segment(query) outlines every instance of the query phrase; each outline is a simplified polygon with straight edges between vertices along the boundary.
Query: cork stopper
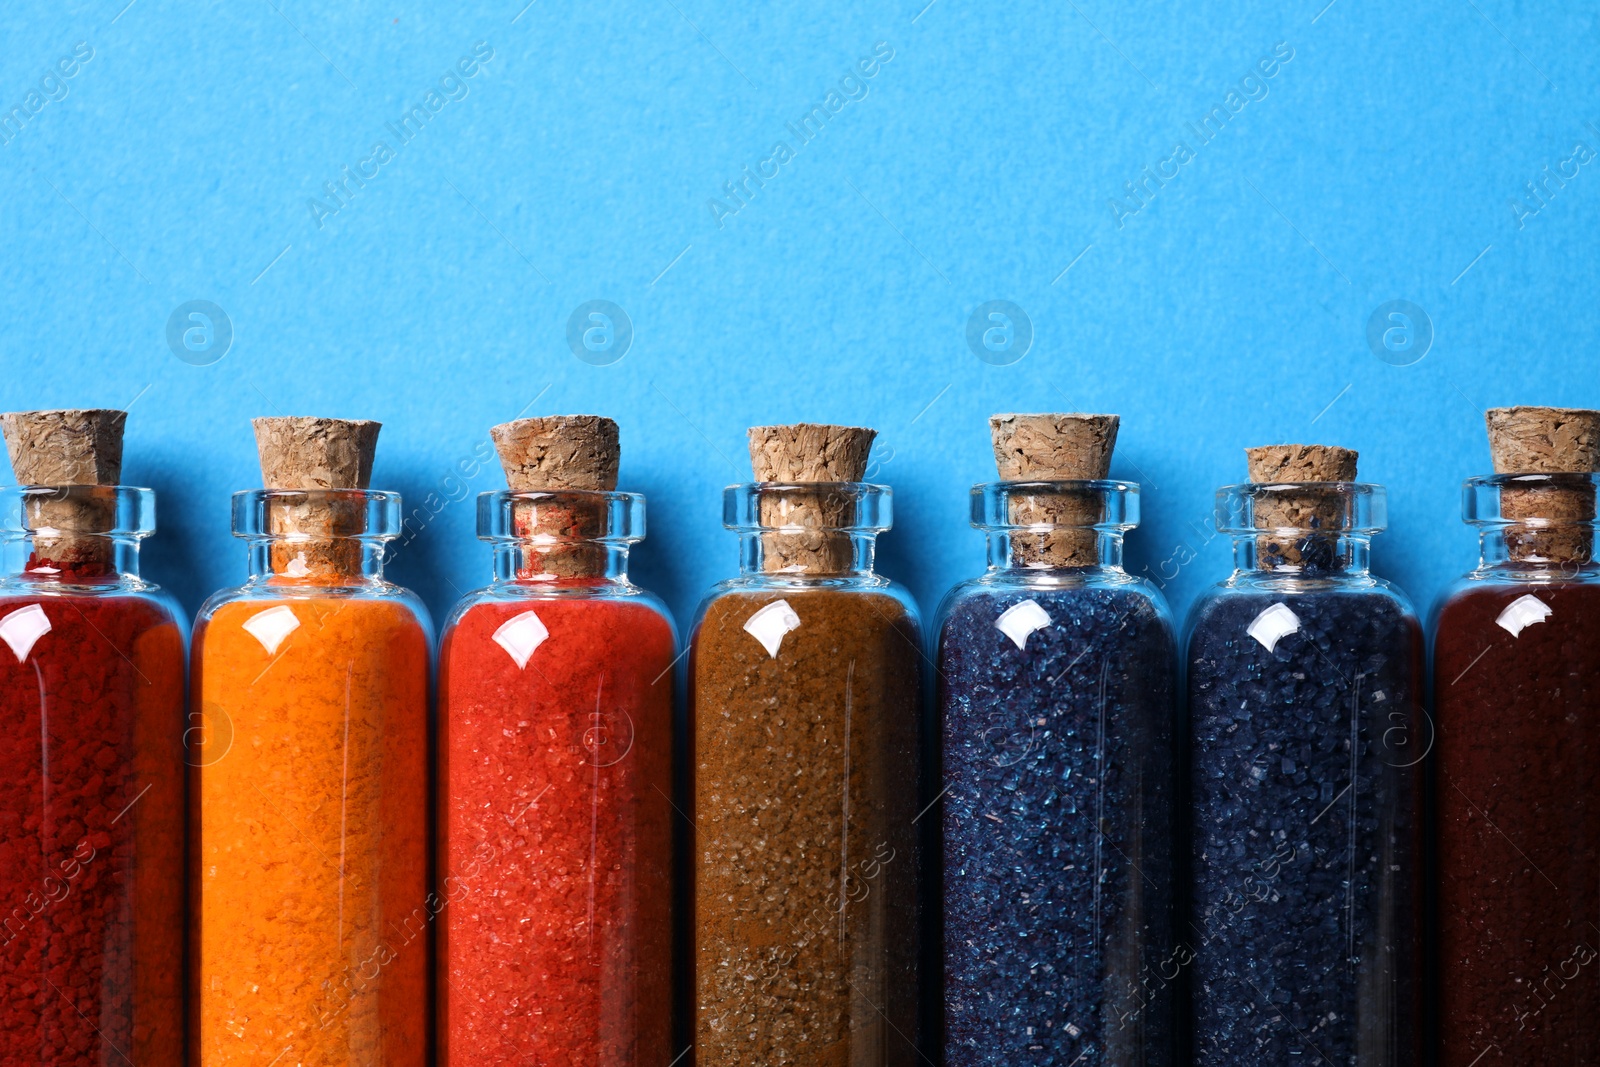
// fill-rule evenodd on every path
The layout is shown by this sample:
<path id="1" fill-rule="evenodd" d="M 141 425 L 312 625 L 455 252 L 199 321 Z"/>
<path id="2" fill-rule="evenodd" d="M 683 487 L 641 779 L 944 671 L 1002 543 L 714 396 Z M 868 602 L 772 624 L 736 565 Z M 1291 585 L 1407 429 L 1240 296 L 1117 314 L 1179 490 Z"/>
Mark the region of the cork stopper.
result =
<path id="1" fill-rule="evenodd" d="M 1600 473 L 1600 411 L 1534 406 L 1490 408 L 1486 420 L 1494 469 L 1498 474 Z M 1503 489 L 1501 493 L 1501 515 L 1514 523 L 1505 530 L 1510 559 L 1519 560 L 1565 562 L 1586 562 L 1591 559 L 1596 502 L 1593 484 Z"/>
<path id="2" fill-rule="evenodd" d="M 620 458 L 619 428 L 613 420 L 594 414 L 519 419 L 494 426 L 490 431 L 512 492 L 612 492 L 616 488 Z M 604 576 L 608 551 L 594 540 L 606 534 L 607 510 L 604 500 L 570 497 L 535 501 L 516 501 L 513 506 L 513 530 L 527 542 L 517 571 L 520 577 L 586 578 Z"/>
<path id="3" fill-rule="evenodd" d="M 531 491 L 570 489 L 607 492 L 615 490 L 620 459 L 619 429 L 615 421 L 595 414 L 525 418 L 493 426 L 490 430 L 511 491 Z"/>
<path id="4" fill-rule="evenodd" d="M 69 409 L 0 413 L 0 427 L 3 431 L 13 470 L 19 484 L 29 486 L 92 485 L 116 485 L 120 480 L 126 412 L 108 409 Z"/>
<path id="5" fill-rule="evenodd" d="M 1346 525 L 1348 500 L 1342 494 L 1311 490 L 1283 492 L 1257 497 L 1254 503 L 1254 525 L 1264 529 L 1305 531 L 1300 535 L 1274 534 L 1257 537 L 1257 563 L 1266 570 L 1286 565 L 1326 565 L 1332 562 L 1333 541 Z M 1358 451 L 1327 445 L 1284 444 L 1246 448 L 1249 482 L 1263 485 L 1328 482 L 1351 482 L 1356 479 Z"/>
<path id="6" fill-rule="evenodd" d="M 751 427 L 748 434 L 753 473 L 757 482 L 794 483 L 837 482 L 859 482 L 864 476 L 876 430 L 834 425 L 800 423 L 802 424 Z"/>
<path id="7" fill-rule="evenodd" d="M 114 486 L 120 482 L 126 412 L 108 409 L 68 409 L 4 413 L 0 421 L 14 473 L 20 486 L 75 487 Z M 34 536 L 28 572 L 59 572 L 62 576 L 99 577 L 113 573 L 115 547 L 106 536 L 115 526 L 116 502 L 114 494 L 72 489 L 49 497 L 27 497 L 23 521 L 29 529 L 42 531 Z"/>
<path id="8" fill-rule="evenodd" d="M 1095 480 L 1107 478 L 1120 422 L 1117 415 L 1058 413 L 1050 414 L 997 414 L 988 420 L 999 478 L 1009 481 L 1050 481 Z M 1068 490 L 1054 493 L 1013 494 L 1008 501 L 1009 520 L 1013 525 L 1046 527 L 1036 532 L 1017 530 L 1010 534 L 1010 548 L 1012 565 L 1031 567 L 1085 567 L 1099 563 L 1098 534 L 1092 527 L 1104 514 L 1100 494 L 1090 490 Z"/>
<path id="9" fill-rule="evenodd" d="M 369 489 L 380 422 L 310 417 L 275 417 L 252 419 L 265 489 L 276 490 L 305 490 L 316 495 L 296 501 L 273 501 L 267 517 L 269 532 L 284 539 L 274 541 L 269 552 L 273 574 L 293 578 L 331 579 L 360 575 L 363 553 L 362 544 L 351 539 L 365 532 L 365 502 L 352 497 L 324 497 L 318 491 Z"/>
<path id="10" fill-rule="evenodd" d="M 855 523 L 855 500 L 851 494 L 821 489 L 815 493 L 793 492 L 761 498 L 759 516 L 762 526 L 786 528 L 781 532 L 762 533 L 763 569 L 769 572 L 837 574 L 849 571 L 855 557 L 850 536 L 840 530 Z M 790 484 L 859 482 L 864 478 L 875 430 L 857 427 L 804 423 L 753 427 L 748 432 L 752 468 L 756 482 Z"/>
<path id="11" fill-rule="evenodd" d="M 380 423 L 366 420 L 346 420 L 311 417 L 278 417 L 252 419 L 265 488 L 299 490 L 368 489 Z"/>

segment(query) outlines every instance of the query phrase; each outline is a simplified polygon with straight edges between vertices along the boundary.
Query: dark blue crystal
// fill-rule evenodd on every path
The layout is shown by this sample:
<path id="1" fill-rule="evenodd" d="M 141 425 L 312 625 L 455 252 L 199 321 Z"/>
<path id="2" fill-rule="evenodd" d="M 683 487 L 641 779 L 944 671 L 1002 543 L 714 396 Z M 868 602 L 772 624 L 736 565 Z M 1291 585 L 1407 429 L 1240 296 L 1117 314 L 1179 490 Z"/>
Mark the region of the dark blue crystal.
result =
<path id="1" fill-rule="evenodd" d="M 1174 740 L 1175 650 L 1170 624 L 1148 595 L 1135 589 L 1082 588 L 1049 590 L 981 590 L 958 594 L 942 628 L 938 659 L 942 742 L 944 1046 L 947 1066 L 1164 1067 L 1173 1063 L 1177 968 L 1169 958 L 1173 943 Z M 995 625 L 1005 610 L 1031 598 L 1052 620 L 1019 646 Z"/>
<path id="2" fill-rule="evenodd" d="M 1188 939 L 1192 952 L 1193 1063 L 1199 1067 L 1411 1067 L 1420 1060 L 1421 762 L 1432 738 L 1420 708 L 1421 637 L 1416 621 L 1404 605 L 1383 591 L 1224 591 L 1197 605 L 1188 646 L 1192 876 Z M 1249 629 L 1271 609 L 1280 625 Z"/>

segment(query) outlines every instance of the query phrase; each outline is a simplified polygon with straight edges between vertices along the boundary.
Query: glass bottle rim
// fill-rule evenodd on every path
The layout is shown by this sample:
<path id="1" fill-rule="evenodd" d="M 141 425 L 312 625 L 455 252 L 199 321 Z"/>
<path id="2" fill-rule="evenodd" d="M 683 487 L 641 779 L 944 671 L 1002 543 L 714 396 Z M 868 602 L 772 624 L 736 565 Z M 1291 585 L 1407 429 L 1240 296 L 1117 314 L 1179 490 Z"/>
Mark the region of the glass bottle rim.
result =
<path id="1" fill-rule="evenodd" d="M 0 487 L 0 541 L 15 541 L 47 532 L 48 528 L 30 527 L 27 518 L 27 505 L 74 499 L 112 501 L 115 515 L 108 527 L 94 530 L 65 530 L 60 532 L 78 535 L 99 535 L 122 539 L 142 539 L 152 535 L 156 530 L 155 492 L 150 488 L 124 485 L 14 485 Z"/>
<path id="2" fill-rule="evenodd" d="M 1466 479 L 1462 485 L 1462 519 L 1465 524 L 1483 527 L 1562 525 L 1566 526 L 1595 525 L 1595 517 L 1585 519 L 1574 517 L 1553 519 L 1536 516 L 1505 518 L 1501 509 L 1502 493 L 1507 489 L 1532 491 L 1545 490 L 1588 491 L 1600 497 L 1600 473 L 1572 472 L 1512 473 L 1477 476 Z"/>
<path id="3" fill-rule="evenodd" d="M 990 532 L 1038 530 L 1068 527 L 1122 533 L 1137 527 L 1141 521 L 1140 484 L 1114 479 L 1068 479 L 1064 480 L 1001 480 L 974 484 L 970 491 L 970 526 Z M 1013 497 L 1060 495 L 1068 493 L 1099 494 L 1102 505 L 1101 518 L 1098 522 L 1077 524 L 1055 523 L 1016 523 L 1011 520 L 1009 504 Z"/>
<path id="4" fill-rule="evenodd" d="M 1240 536 L 1278 533 L 1285 535 L 1310 532 L 1321 534 L 1368 536 L 1382 532 L 1387 528 L 1387 493 L 1385 487 L 1378 483 L 1326 481 L 1306 482 L 1240 483 L 1219 487 L 1215 496 L 1215 521 L 1218 532 Z M 1319 494 L 1339 500 L 1339 514 L 1328 526 L 1262 526 L 1255 523 L 1254 515 L 1258 503 L 1282 496 L 1303 496 L 1310 494 Z"/>
<path id="5" fill-rule="evenodd" d="M 847 508 L 852 521 L 838 525 L 805 527 L 811 529 L 826 529 L 846 534 L 867 535 L 881 533 L 892 527 L 892 490 L 890 486 L 864 482 L 751 482 L 725 486 L 723 493 L 723 524 L 725 528 L 743 533 L 766 533 L 796 531 L 802 527 L 763 522 L 761 518 L 761 501 L 766 500 L 780 501 L 789 497 L 803 495 L 812 499 L 832 497 L 842 512 Z"/>
<path id="6" fill-rule="evenodd" d="M 333 534 L 330 538 L 379 542 L 395 539 L 402 533 L 402 495 L 391 491 L 348 489 L 254 489 L 235 492 L 231 497 L 232 531 L 235 537 L 256 540 L 313 540 L 310 535 L 298 533 L 285 534 L 272 530 L 268 514 L 272 505 L 289 506 L 316 504 L 343 504 L 360 508 L 364 518 L 358 532 Z"/>
<path id="7" fill-rule="evenodd" d="M 545 504 L 569 509 L 586 508 L 600 511 L 606 516 L 604 532 L 598 536 L 572 538 L 573 543 L 634 544 L 646 537 L 646 499 L 643 494 L 632 492 L 566 489 L 519 491 L 506 489 L 480 492 L 477 498 L 477 537 L 485 542 L 520 543 L 529 540 L 529 536 L 516 532 L 516 513 L 519 505 L 536 509 Z M 545 542 L 562 540 L 552 534 L 541 533 L 534 539 Z"/>

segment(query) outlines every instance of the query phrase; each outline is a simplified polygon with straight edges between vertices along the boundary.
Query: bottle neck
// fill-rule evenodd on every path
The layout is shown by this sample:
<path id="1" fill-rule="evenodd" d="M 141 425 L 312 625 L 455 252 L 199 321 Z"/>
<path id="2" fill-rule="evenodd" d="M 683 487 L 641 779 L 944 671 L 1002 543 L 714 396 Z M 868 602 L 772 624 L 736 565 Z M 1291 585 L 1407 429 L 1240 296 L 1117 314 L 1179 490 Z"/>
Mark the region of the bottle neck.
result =
<path id="1" fill-rule="evenodd" d="M 233 495 L 233 533 L 249 541 L 249 563 L 252 581 L 291 585 L 336 586 L 382 581 L 385 544 L 399 534 L 401 501 L 398 494 L 364 490 L 252 490 Z"/>
<path id="2" fill-rule="evenodd" d="M 1371 537 L 1386 527 L 1386 494 L 1382 486 L 1355 482 L 1294 482 L 1277 484 L 1253 483 L 1222 487 L 1216 496 L 1217 529 L 1233 537 L 1236 572 L 1256 578 L 1305 580 L 1362 579 L 1369 575 Z"/>
<path id="3" fill-rule="evenodd" d="M 60 486 L 52 487 L 8 487 L 0 490 L 0 538 L 6 545 L 5 572 L 26 583 L 71 585 L 78 590 L 140 584 L 139 547 L 142 539 L 154 532 L 154 496 L 151 490 L 124 486 Z"/>
<path id="4" fill-rule="evenodd" d="M 1040 530 L 992 529 L 986 531 L 988 569 L 992 572 L 1032 573 L 1054 571 L 1090 570 L 1123 571 L 1124 534 L 1120 531 L 1067 526 L 1051 526 Z M 1058 563 L 1062 558 L 1070 562 Z"/>
<path id="5" fill-rule="evenodd" d="M 1058 480 L 1054 481 L 1004 481 L 974 485 L 970 500 L 972 525 L 986 532 L 989 571 L 1025 573 L 1122 572 L 1124 535 L 1139 523 L 1139 487 L 1133 483 L 1110 480 Z"/>
<path id="6" fill-rule="evenodd" d="M 1595 530 L 1592 523 L 1569 523 L 1537 521 L 1488 525 L 1479 529 L 1480 569 L 1523 572 L 1536 576 L 1572 577 L 1594 569 Z"/>
<path id="7" fill-rule="evenodd" d="M 727 487 L 724 494 L 724 526 L 740 534 L 740 575 L 782 579 L 873 578 L 876 536 L 891 526 L 891 490 L 867 483 L 821 482 L 815 483 L 755 483 Z"/>
<path id="8" fill-rule="evenodd" d="M 1304 579 L 1363 578 L 1370 574 L 1370 537 L 1351 533 L 1328 533 L 1311 530 L 1288 531 L 1276 530 L 1269 534 L 1235 535 L 1233 539 L 1235 569 L 1241 572 L 1251 572 L 1254 576 Z"/>
<path id="9" fill-rule="evenodd" d="M 596 542 L 549 545 L 530 540 L 495 544 L 493 548 L 493 568 L 495 582 L 518 582 L 627 583 L 628 551 L 626 547 Z"/>
<path id="10" fill-rule="evenodd" d="M 269 581 L 280 584 L 340 585 L 382 580 L 385 547 L 382 542 L 356 537 L 326 537 L 297 535 L 252 539 L 249 548 L 249 568 L 252 581 Z"/>
<path id="11" fill-rule="evenodd" d="M 1520 570 L 1536 574 L 1572 574 L 1590 569 L 1594 562 L 1596 504 L 1600 475 L 1577 473 L 1551 474 L 1508 474 L 1469 479 L 1463 487 L 1463 520 L 1479 528 L 1481 568 Z"/>
<path id="12" fill-rule="evenodd" d="M 786 578 L 871 578 L 874 571 L 876 533 L 830 528 L 813 528 L 798 532 L 783 530 L 741 531 L 739 567 L 741 575 Z"/>
<path id="13" fill-rule="evenodd" d="M 640 494 L 577 490 L 485 492 L 478 497 L 478 537 L 492 544 L 495 582 L 530 582 L 584 585 L 627 582 L 628 549 L 644 537 L 644 499 Z"/>
<path id="14" fill-rule="evenodd" d="M 80 585 L 136 583 L 140 581 L 138 541 L 104 535 L 72 535 L 67 537 L 34 535 L 23 539 L 21 566 L 13 572 L 23 581 Z"/>

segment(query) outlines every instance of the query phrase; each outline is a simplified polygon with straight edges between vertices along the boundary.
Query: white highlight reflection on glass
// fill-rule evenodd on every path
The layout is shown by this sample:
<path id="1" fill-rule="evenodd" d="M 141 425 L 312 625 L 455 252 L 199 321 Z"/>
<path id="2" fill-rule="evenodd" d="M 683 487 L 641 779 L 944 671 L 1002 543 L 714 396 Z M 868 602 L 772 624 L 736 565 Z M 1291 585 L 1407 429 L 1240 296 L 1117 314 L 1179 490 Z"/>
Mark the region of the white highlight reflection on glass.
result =
<path id="1" fill-rule="evenodd" d="M 51 630 L 51 623 L 40 605 L 31 604 L 10 613 L 0 620 L 0 636 L 13 651 L 19 664 L 25 661 L 36 641 Z"/>
<path id="2" fill-rule="evenodd" d="M 1535 596 L 1530 594 L 1519 597 L 1506 606 L 1496 619 L 1496 624 L 1515 637 L 1527 626 L 1545 621 L 1552 613 L 1552 609 Z"/>
<path id="3" fill-rule="evenodd" d="M 1298 631 L 1301 626 L 1301 620 L 1286 604 L 1279 602 L 1262 611 L 1247 627 L 1247 634 L 1258 642 L 1269 652 L 1273 651 L 1279 640 Z"/>
<path id="4" fill-rule="evenodd" d="M 534 652 L 549 636 L 548 629 L 533 610 L 523 612 L 504 623 L 495 631 L 493 638 L 511 657 L 517 664 L 519 670 L 524 668 Z"/>
<path id="5" fill-rule="evenodd" d="M 764 606 L 752 615 L 742 628 L 759 641 L 772 658 L 776 658 L 785 635 L 801 626 L 801 620 L 786 600 L 780 599 Z"/>
<path id="6" fill-rule="evenodd" d="M 1035 631 L 1050 625 L 1052 621 L 1047 612 L 1034 600 L 1030 598 L 1014 605 L 1002 613 L 995 621 L 995 626 L 1013 642 L 1019 650 L 1024 649 L 1028 638 Z"/>
<path id="7" fill-rule="evenodd" d="M 256 638 L 262 645 L 269 656 L 274 655 L 285 638 L 302 624 L 288 605 L 280 605 L 255 614 L 243 624 L 242 628 Z"/>

